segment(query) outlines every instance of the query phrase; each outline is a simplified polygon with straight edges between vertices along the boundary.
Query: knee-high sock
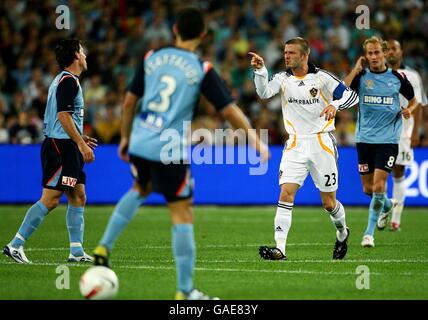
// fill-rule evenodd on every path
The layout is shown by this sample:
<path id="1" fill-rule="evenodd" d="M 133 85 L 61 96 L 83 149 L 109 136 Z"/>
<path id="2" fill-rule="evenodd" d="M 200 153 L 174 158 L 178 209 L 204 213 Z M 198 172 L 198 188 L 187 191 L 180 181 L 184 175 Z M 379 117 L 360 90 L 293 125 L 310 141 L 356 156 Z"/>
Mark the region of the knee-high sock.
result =
<path id="1" fill-rule="evenodd" d="M 293 203 L 283 202 L 279 201 L 274 222 L 274 238 L 276 242 L 276 247 L 282 251 L 285 255 L 285 250 L 287 237 L 291 226 L 292 220 L 292 215 Z"/>
<path id="2" fill-rule="evenodd" d="M 371 235 L 373 236 L 375 228 L 379 215 L 382 210 L 384 206 L 385 200 L 385 193 L 373 193 L 373 195 L 369 208 L 369 212 L 368 225 L 366 231 L 363 233 L 366 235 Z"/>
<path id="3" fill-rule="evenodd" d="M 66 222 L 69 235 L 70 245 L 70 253 L 77 257 L 79 256 L 83 256 L 83 246 L 84 224 L 84 207 L 76 207 L 68 205 L 66 216 Z"/>
<path id="4" fill-rule="evenodd" d="M 107 247 L 110 250 L 112 250 L 114 244 L 118 237 L 122 231 L 129 223 L 131 221 L 140 205 L 144 203 L 145 197 L 140 196 L 139 192 L 131 189 L 123 196 L 117 204 L 107 226 L 100 244 Z"/>
<path id="5" fill-rule="evenodd" d="M 342 204 L 337 200 L 336 201 L 336 205 L 334 209 L 330 212 L 331 211 L 326 210 L 329 214 L 331 220 L 335 226 L 337 230 L 336 235 L 338 240 L 342 242 L 343 241 L 344 241 L 347 235 L 346 226 L 346 217 L 344 208 Z"/>
<path id="6" fill-rule="evenodd" d="M 24 245 L 25 242 L 39 226 L 43 221 L 45 217 L 49 211 L 46 207 L 42 202 L 38 201 L 33 206 L 29 208 L 21 225 L 17 233 L 11 242 L 12 247 L 17 248 Z"/>
<path id="7" fill-rule="evenodd" d="M 402 177 L 393 179 L 394 182 L 393 187 L 393 198 L 397 199 L 398 205 L 394 208 L 391 222 L 393 222 L 399 224 L 401 223 L 401 214 L 403 210 L 405 200 L 406 188 L 405 182 L 405 178 L 404 176 Z"/>
<path id="8" fill-rule="evenodd" d="M 382 211 L 383 213 L 387 212 L 392 208 L 393 204 L 391 200 L 391 199 L 388 198 L 386 193 L 384 193 L 385 197 L 384 205 L 383 206 Z"/>
<path id="9" fill-rule="evenodd" d="M 187 293 L 191 291 L 193 287 L 193 273 L 195 261 L 195 251 L 194 230 L 192 224 L 174 224 L 172 232 L 172 241 L 173 253 L 176 265 L 177 281 L 177 290 Z"/>

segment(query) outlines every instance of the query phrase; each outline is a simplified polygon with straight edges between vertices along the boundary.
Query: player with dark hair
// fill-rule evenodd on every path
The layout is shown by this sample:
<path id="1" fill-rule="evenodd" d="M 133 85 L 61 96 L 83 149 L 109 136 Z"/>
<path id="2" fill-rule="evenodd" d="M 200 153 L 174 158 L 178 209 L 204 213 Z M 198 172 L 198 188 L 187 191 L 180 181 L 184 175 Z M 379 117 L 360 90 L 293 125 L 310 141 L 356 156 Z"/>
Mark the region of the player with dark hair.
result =
<path id="1" fill-rule="evenodd" d="M 419 135 L 419 127 L 422 110 L 422 106 L 427 106 L 427 97 L 423 87 L 422 80 L 418 72 L 403 63 L 403 51 L 400 43 L 396 40 L 389 40 L 387 54 L 386 58 L 389 66 L 394 70 L 407 78 L 412 85 L 414 90 L 415 96 L 419 105 L 412 114 L 409 119 L 403 119 L 403 127 L 400 138 L 397 160 L 392 170 L 393 178 L 393 197 L 397 202 L 397 206 L 393 209 L 391 223 L 391 230 L 395 231 L 400 230 L 401 218 L 401 214 L 403 210 L 406 194 L 405 167 L 412 165 L 414 158 L 413 148 L 417 146 L 420 142 Z M 389 219 L 389 214 L 380 214 L 378 221 L 378 229 L 381 230 L 385 228 Z M 403 107 L 407 106 L 408 102 L 400 93 L 400 106 Z"/>
<path id="2" fill-rule="evenodd" d="M 387 43 L 378 37 L 370 37 L 363 42 L 364 56 L 360 57 L 352 71 L 345 79 L 345 83 L 359 93 L 359 105 L 356 129 L 356 136 L 358 159 L 358 165 L 363 187 L 363 191 L 371 197 L 369 211 L 368 226 L 364 233 L 361 246 L 369 248 L 374 246 L 374 232 L 380 215 L 388 216 L 396 205 L 396 201 L 386 197 L 386 181 L 397 159 L 399 138 L 402 130 L 402 117 L 408 119 L 418 105 L 415 97 L 413 88 L 409 81 L 396 71 L 386 66 Z M 408 107 L 402 109 L 400 105 L 399 94 L 403 95 L 409 102 Z M 365 62 L 369 65 L 366 69 L 362 67 Z"/>
<path id="3" fill-rule="evenodd" d="M 26 256 L 23 249 L 24 244 L 43 221 L 47 214 L 57 207 L 64 191 L 68 200 L 66 219 L 70 242 L 70 254 L 67 262 L 91 262 L 93 258 L 84 252 L 83 245 L 84 221 L 84 209 L 86 201 L 85 186 L 86 176 L 83 170 L 84 163 L 89 163 L 95 160 L 93 149 L 97 146 L 96 139 L 83 135 L 83 126 L 84 104 L 82 89 L 79 82 L 79 76 L 82 72 L 87 70 L 86 56 L 80 40 L 72 39 L 64 39 L 59 42 L 55 49 L 56 59 L 62 70 L 55 78 L 49 88 L 47 104 L 44 119 L 44 132 L 45 138 L 41 147 L 41 158 L 43 175 L 42 180 L 43 191 L 40 199 L 28 210 L 20 228 L 10 243 L 4 247 L 3 253 L 19 263 L 31 263 Z"/>
<path id="4" fill-rule="evenodd" d="M 192 198 L 193 180 L 191 176 L 187 153 L 187 135 L 194 110 L 202 93 L 212 103 L 218 112 L 236 128 L 246 129 L 250 143 L 261 153 L 262 160 L 267 160 L 269 153 L 267 146 L 261 142 L 259 138 L 251 128 L 248 121 L 242 112 L 235 104 L 223 82 L 210 63 L 199 59 L 195 52 L 200 43 L 205 31 L 203 15 L 196 9 L 188 8 L 180 11 L 173 29 L 176 36 L 175 46 L 148 52 L 143 58 L 131 83 L 122 106 L 123 112 L 119 157 L 125 161 L 130 161 L 134 178 L 134 185 L 118 202 L 99 245 L 94 252 L 95 264 L 108 266 L 110 253 L 117 238 L 134 216 L 137 210 L 151 192 L 161 193 L 165 197 L 170 210 L 172 223 L 172 244 L 177 276 L 177 285 L 176 300 L 204 300 L 212 298 L 193 287 L 193 275 L 195 260 L 195 245 L 192 215 Z M 164 139 L 162 132 L 173 131 L 177 133 L 177 139 Z M 136 105 L 141 96 L 141 110 L 134 116 Z"/>

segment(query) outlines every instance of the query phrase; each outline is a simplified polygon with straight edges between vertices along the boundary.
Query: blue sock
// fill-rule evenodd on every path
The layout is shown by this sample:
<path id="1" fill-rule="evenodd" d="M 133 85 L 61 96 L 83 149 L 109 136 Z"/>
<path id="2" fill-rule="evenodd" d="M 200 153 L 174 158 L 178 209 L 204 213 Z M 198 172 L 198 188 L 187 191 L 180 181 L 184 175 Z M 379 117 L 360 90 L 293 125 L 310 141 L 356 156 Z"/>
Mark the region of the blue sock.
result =
<path id="1" fill-rule="evenodd" d="M 385 193 L 373 193 L 373 196 L 370 203 L 369 210 L 369 214 L 368 225 L 366 231 L 363 233 L 366 235 L 371 235 L 373 236 L 375 228 L 379 215 L 382 210 L 384 206 L 385 200 Z"/>
<path id="2" fill-rule="evenodd" d="M 11 242 L 12 247 L 18 248 L 24 244 L 26 240 L 28 240 L 31 235 L 39 226 L 42 222 L 49 211 L 46 207 L 42 202 L 38 201 L 28 210 L 22 223 L 19 229 L 17 234 Z"/>
<path id="3" fill-rule="evenodd" d="M 77 257 L 83 256 L 83 244 L 84 222 L 84 207 L 75 207 L 68 205 L 66 216 L 66 222 L 69 235 L 70 243 L 70 250 L 71 254 Z"/>
<path id="4" fill-rule="evenodd" d="M 391 209 L 393 205 L 391 199 L 390 199 L 386 196 L 386 192 L 385 194 L 385 200 L 382 212 L 387 212 Z"/>
<path id="5" fill-rule="evenodd" d="M 107 247 L 110 250 L 112 250 L 114 244 L 118 237 L 122 231 L 128 224 L 131 221 L 140 205 L 144 203 L 146 197 L 142 197 L 136 190 L 131 189 L 123 196 L 117 204 L 107 226 L 100 244 Z"/>
<path id="6" fill-rule="evenodd" d="M 173 226 L 172 244 L 173 246 L 173 252 L 176 264 L 177 276 L 177 290 L 187 293 L 193 289 L 193 272 L 195 261 L 195 245 L 193 228 L 193 224 L 177 224 Z"/>

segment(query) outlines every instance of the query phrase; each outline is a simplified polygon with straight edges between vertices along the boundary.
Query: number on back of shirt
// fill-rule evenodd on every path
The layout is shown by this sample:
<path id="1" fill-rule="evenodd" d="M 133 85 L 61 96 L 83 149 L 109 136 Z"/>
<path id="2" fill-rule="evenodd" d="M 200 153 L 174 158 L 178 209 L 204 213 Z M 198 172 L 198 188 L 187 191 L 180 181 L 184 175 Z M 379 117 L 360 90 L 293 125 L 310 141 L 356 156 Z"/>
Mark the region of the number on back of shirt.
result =
<path id="1" fill-rule="evenodd" d="M 160 102 L 156 102 L 152 101 L 148 104 L 148 109 L 155 112 L 162 113 L 160 112 L 165 112 L 169 109 L 170 105 L 170 99 L 171 95 L 175 92 L 176 86 L 176 81 L 174 77 L 167 75 L 165 75 L 161 77 L 160 81 L 166 85 L 165 88 L 159 91 L 160 98 Z"/>

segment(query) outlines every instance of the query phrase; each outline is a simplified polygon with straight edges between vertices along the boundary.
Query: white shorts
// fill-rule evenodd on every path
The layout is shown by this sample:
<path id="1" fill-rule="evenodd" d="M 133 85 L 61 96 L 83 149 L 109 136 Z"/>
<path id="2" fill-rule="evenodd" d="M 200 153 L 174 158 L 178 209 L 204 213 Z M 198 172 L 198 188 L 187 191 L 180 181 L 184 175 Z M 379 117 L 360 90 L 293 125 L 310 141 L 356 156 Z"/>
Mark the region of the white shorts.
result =
<path id="1" fill-rule="evenodd" d="M 400 138 L 399 145 L 398 153 L 396 163 L 395 162 L 396 165 L 407 166 L 412 164 L 414 159 L 414 153 L 412 148 L 411 147 L 411 139 L 409 138 Z"/>
<path id="2" fill-rule="evenodd" d="M 337 163 L 338 155 L 334 135 L 327 133 L 318 134 L 302 136 L 303 135 L 291 135 L 284 149 L 281 161 L 279 175 L 279 185 L 286 183 L 295 183 L 302 187 L 309 172 L 318 190 L 325 192 L 332 192 L 337 190 L 338 186 L 338 168 Z"/>

